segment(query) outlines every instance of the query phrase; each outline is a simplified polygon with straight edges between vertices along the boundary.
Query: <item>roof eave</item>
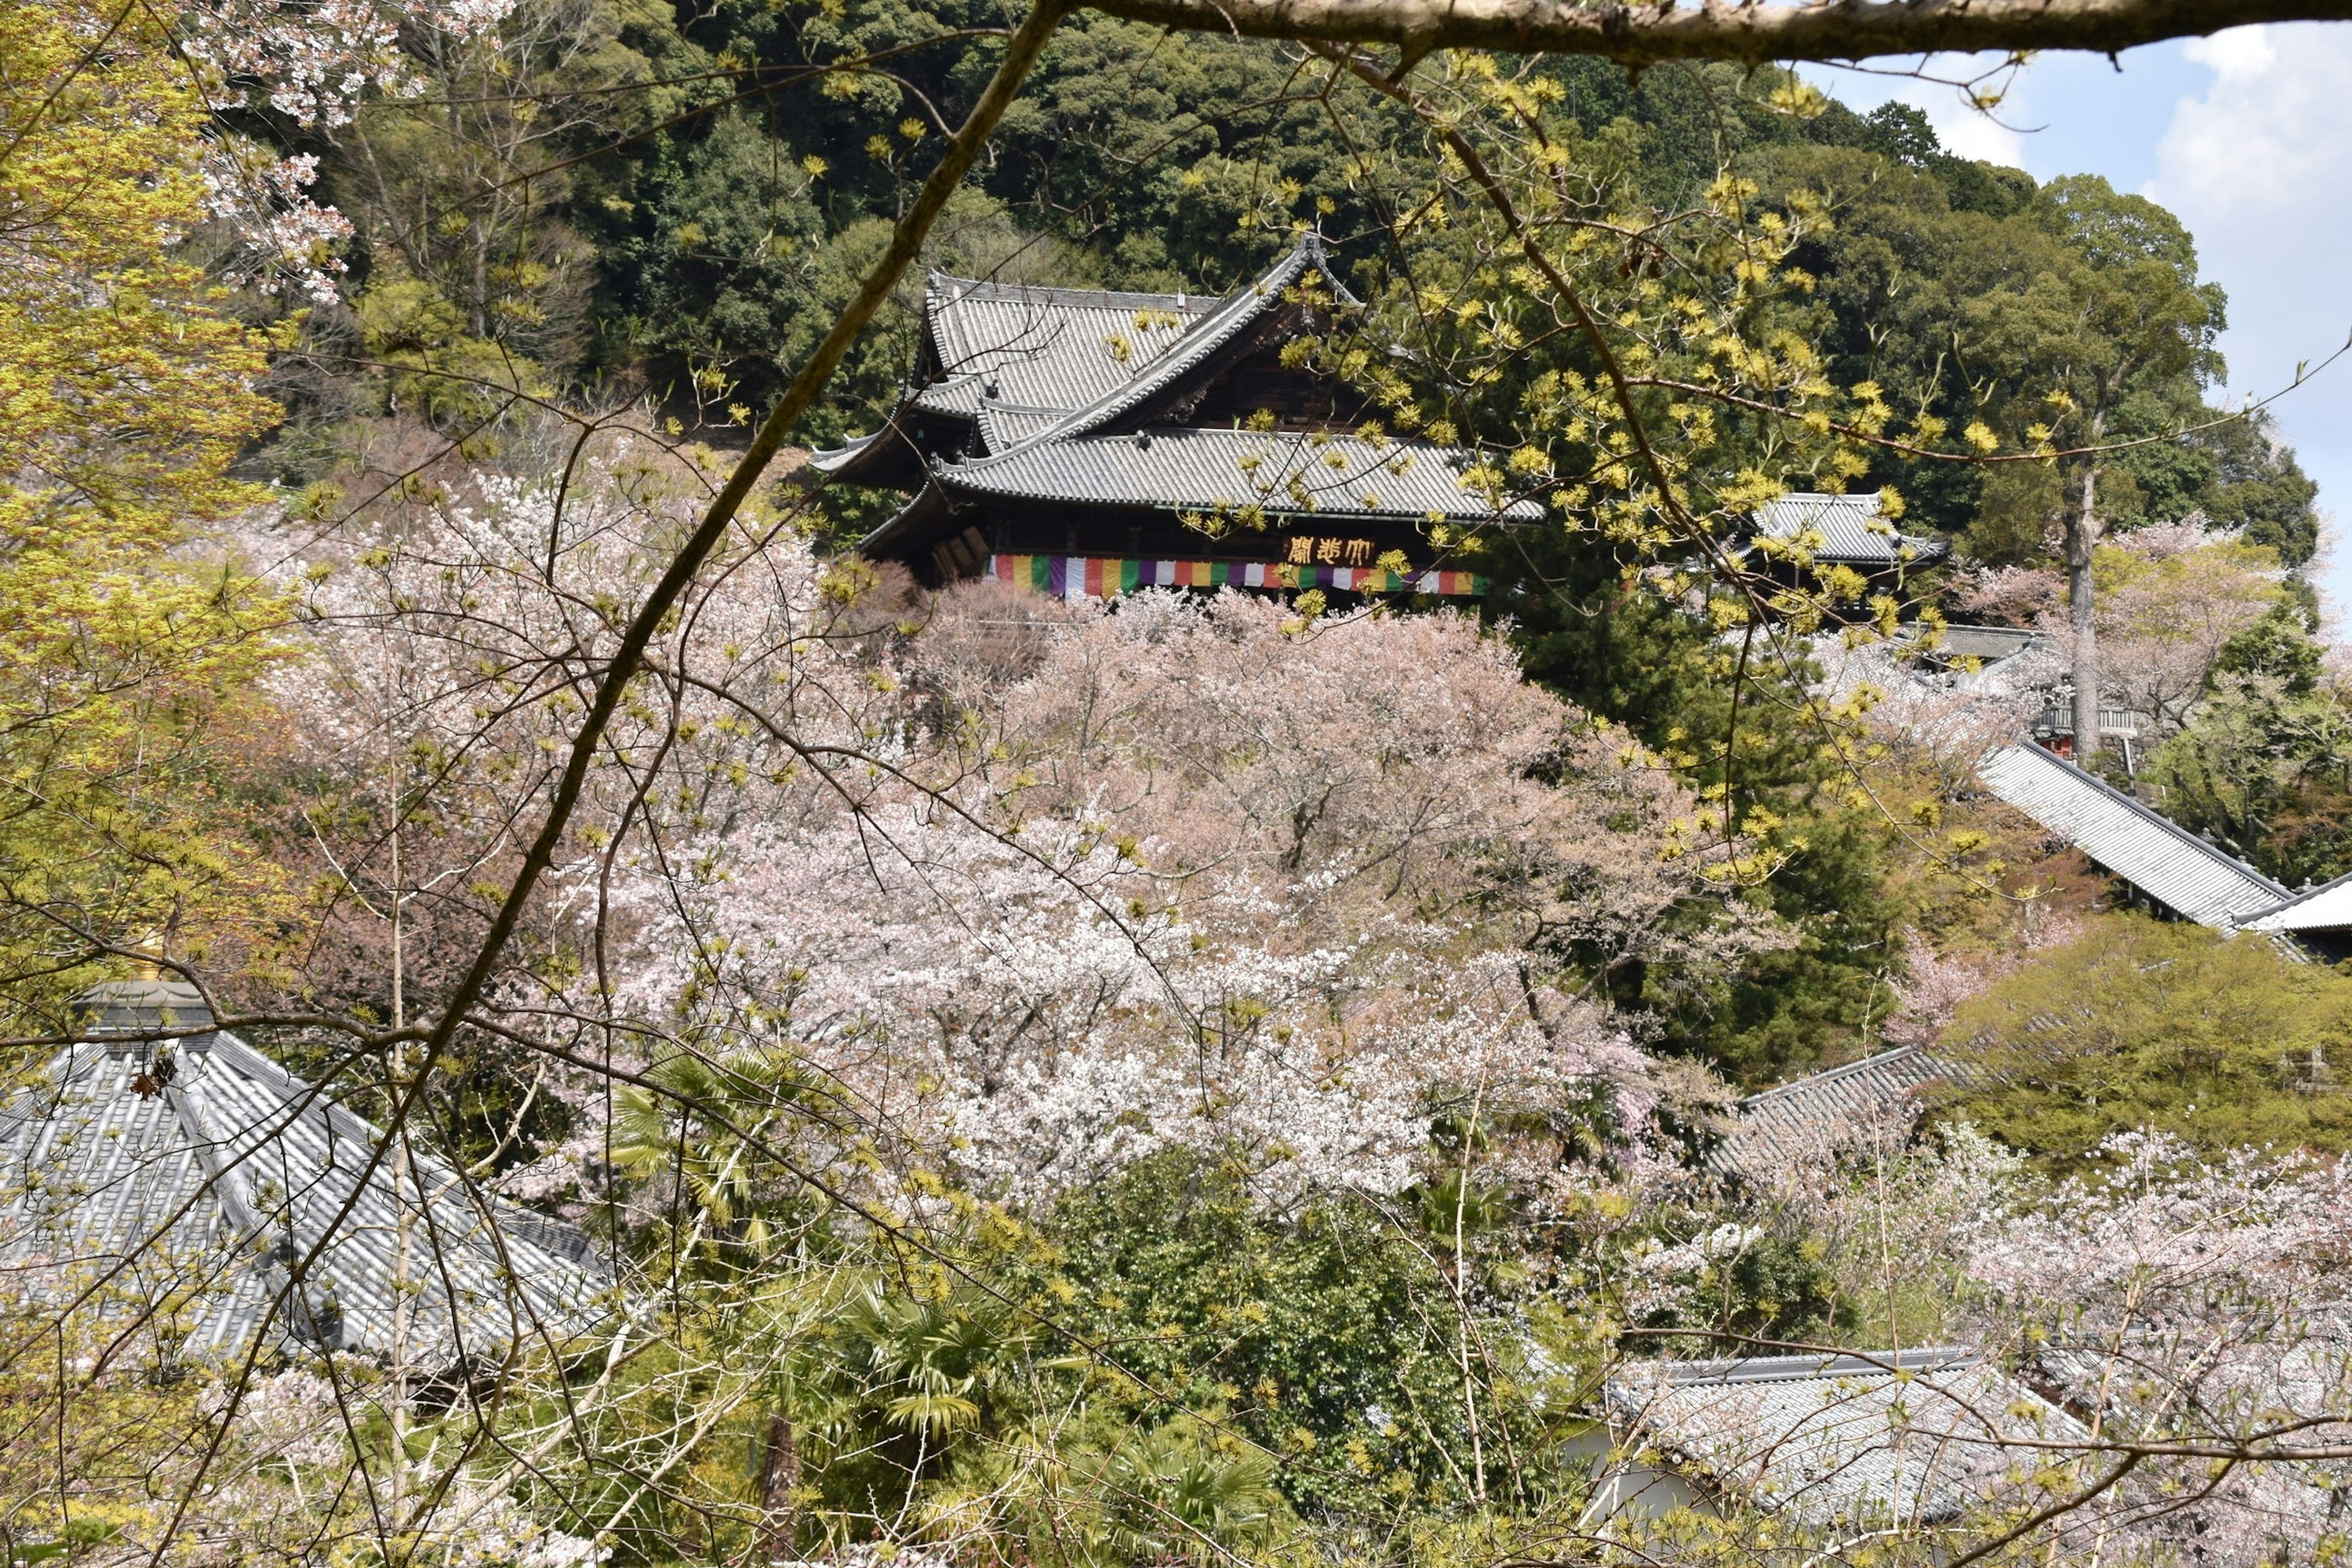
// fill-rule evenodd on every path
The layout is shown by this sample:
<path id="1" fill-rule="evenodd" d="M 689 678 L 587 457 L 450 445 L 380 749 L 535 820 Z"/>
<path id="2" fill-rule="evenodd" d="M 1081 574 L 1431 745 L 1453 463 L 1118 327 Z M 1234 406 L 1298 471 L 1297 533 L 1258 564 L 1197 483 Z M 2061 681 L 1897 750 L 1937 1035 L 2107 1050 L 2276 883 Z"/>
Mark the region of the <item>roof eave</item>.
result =
<path id="1" fill-rule="evenodd" d="M 1205 511 L 1225 507 L 1254 506 L 1270 519 L 1306 520 L 1326 522 L 1373 522 L 1423 524 L 1438 521 L 1452 525 L 1520 524 L 1541 520 L 1540 509 L 1528 513 L 1444 512 L 1433 519 L 1430 510 L 1313 510 L 1265 505 L 1263 501 L 1157 500 L 1076 496 L 1024 488 L 970 483 L 962 471 L 975 465 L 946 465 L 934 468 L 934 481 L 941 488 L 972 499 L 1147 511 Z"/>

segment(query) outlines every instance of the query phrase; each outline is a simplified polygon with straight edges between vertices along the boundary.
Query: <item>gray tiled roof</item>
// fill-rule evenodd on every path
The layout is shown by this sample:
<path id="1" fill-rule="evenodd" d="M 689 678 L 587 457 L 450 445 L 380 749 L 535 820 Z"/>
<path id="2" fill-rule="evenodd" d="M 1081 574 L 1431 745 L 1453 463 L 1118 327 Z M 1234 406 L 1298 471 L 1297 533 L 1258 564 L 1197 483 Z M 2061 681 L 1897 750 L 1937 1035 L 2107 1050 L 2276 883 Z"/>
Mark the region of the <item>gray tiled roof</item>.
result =
<path id="1" fill-rule="evenodd" d="M 1459 480 L 1472 456 L 1416 442 L 1390 442 L 1377 447 L 1350 436 L 1178 428 L 1124 435 L 1030 442 L 1003 455 L 934 468 L 935 476 L 950 490 L 1017 499 L 1197 509 L 1261 506 L 1269 512 L 1478 520 L 1540 518 L 1540 505 L 1526 500 L 1508 502 L 1501 513 Z"/>
<path id="2" fill-rule="evenodd" d="M 985 396 L 1013 404 L 1067 411 L 1088 405 L 1139 378 L 1158 364 L 1199 321 L 1217 310 L 1220 300 L 1172 295 L 1044 288 L 962 279 L 933 273 L 925 299 L 926 328 L 940 366 L 940 377 L 916 395 L 923 408 L 971 416 Z"/>
<path id="3" fill-rule="evenodd" d="M 378 1130 L 226 1031 L 196 1035 L 164 1047 L 173 1068 L 159 1085 L 152 1065 L 159 1047 L 92 1031 L 95 1037 L 58 1052 L 38 1081 L 18 1089 L 0 1110 L 0 1263 L 36 1300 L 56 1300 L 60 1290 L 97 1288 L 102 1311 L 154 1317 L 194 1360 L 237 1356 L 257 1332 L 278 1344 L 292 1335 L 387 1358 L 396 1352 L 394 1305 L 404 1276 L 412 1293 L 404 1351 L 413 1367 L 442 1368 L 518 1343 L 563 1342 L 594 1323 L 604 1279 L 587 1238 L 572 1227 L 480 1194 L 441 1159 L 415 1149 L 396 1186 L 397 1156 Z M 153 1029 L 159 1022 L 151 1005 L 98 1012 L 101 1026 Z M 300 1293 L 289 1295 L 289 1268 L 316 1251 Z"/>
<path id="4" fill-rule="evenodd" d="M 917 403 L 973 418 L 982 457 L 931 462 L 932 487 L 861 542 L 867 553 L 887 553 L 940 517 L 942 493 L 971 498 L 1202 512 L 1256 508 L 1274 515 L 1476 522 L 1540 519 L 1538 502 L 1511 500 L 1499 510 L 1460 482 L 1477 455 L 1410 440 L 1372 444 L 1343 433 L 1281 433 L 1154 426 L 1155 409 L 1179 418 L 1205 377 L 1262 342 L 1265 331 L 1312 279 L 1339 305 L 1357 303 L 1329 269 L 1319 237 L 1308 233 L 1261 278 L 1221 300 L 1011 288 L 933 277 L 928 319 L 939 357 L 949 368 L 984 367 L 925 389 Z M 814 459 L 828 473 L 852 466 L 866 441 Z"/>
<path id="5" fill-rule="evenodd" d="M 2352 930 L 2352 873 L 2294 896 L 2273 909 L 2241 922 L 2246 929 L 2266 932 L 2290 932 Z"/>
<path id="6" fill-rule="evenodd" d="M 2247 865 L 2038 745 L 2024 743 L 2001 749 L 1979 766 L 1979 778 L 1992 794 L 2084 851 L 2093 861 L 2184 918 L 2219 930 L 2232 931 L 2288 900 L 2288 890 Z"/>
<path id="7" fill-rule="evenodd" d="M 1916 1104 L 1918 1089 L 1952 1078 L 1958 1069 L 1917 1047 L 1906 1046 L 1805 1077 L 1742 1100 L 1738 1128 L 1709 1162 L 1720 1169 L 1745 1171 L 1780 1156 L 1802 1159 L 1833 1152 L 1848 1136 L 1869 1128 L 1888 1108 Z"/>
<path id="8" fill-rule="evenodd" d="M 1319 237 L 1309 233 L 1261 278 L 1221 299 L 995 284 L 931 275 L 926 295 L 926 329 L 941 373 L 913 399 L 922 408 L 977 419 L 991 401 L 1024 410 L 1060 410 L 1067 416 L 1063 437 L 1097 430 L 1138 409 L 1173 382 L 1213 359 L 1286 301 L 1284 297 L 1311 275 L 1319 273 L 1338 301 L 1355 302 L 1328 268 Z"/>
<path id="9" fill-rule="evenodd" d="M 1328 268 L 1319 237 L 1308 232 L 1264 275 L 1223 298 L 1006 285 L 930 274 L 925 298 L 925 332 L 938 372 L 892 416 L 896 424 L 914 410 L 972 420 L 980 430 L 982 449 L 998 454 L 1019 443 L 1047 437 L 1069 438 L 1149 416 L 1149 405 L 1230 350 L 1247 346 L 1257 328 L 1311 275 L 1318 275 L 1336 303 L 1358 303 Z M 879 434 L 851 437 L 842 447 L 813 454 L 812 468 L 828 476 L 871 468 L 859 459 Z"/>
<path id="10" fill-rule="evenodd" d="M 1937 653 L 1948 659 L 1972 658 L 1990 663 L 2024 653 L 2039 640 L 2039 634 L 2032 629 L 1991 626 L 1949 625 L 1942 628 Z"/>
<path id="11" fill-rule="evenodd" d="M 1906 563 L 1925 564 L 1948 554 L 1948 546 L 1940 541 L 1901 534 L 1883 517 L 1877 496 L 1793 492 L 1768 503 L 1756 517 L 1758 536 L 1784 542 L 1815 531 L 1822 538 L 1811 552 L 1815 562 L 1881 570 Z"/>
<path id="12" fill-rule="evenodd" d="M 1233 293 L 1184 331 L 1179 340 L 1139 374 L 1076 410 L 1062 423 L 1033 439 L 1069 439 L 1107 429 L 1129 416 L 1138 414 L 1192 374 L 1212 363 L 1226 350 L 1244 344 L 1255 328 L 1286 305 L 1286 297 L 1312 275 L 1319 275 L 1339 304 L 1359 304 L 1329 271 L 1320 238 L 1309 232 L 1264 276 Z"/>
<path id="13" fill-rule="evenodd" d="M 1068 410 L 1024 407 L 985 400 L 979 406 L 977 421 L 982 451 L 998 454 L 1045 433 L 1066 417 Z"/>
<path id="14" fill-rule="evenodd" d="M 1948 1348 L 1706 1362 L 1649 1362 L 1627 1366 L 1607 1384 L 1606 1400 L 1620 1425 L 1706 1475 L 1719 1488 L 1814 1528 L 1943 1522 L 1999 1494 L 2015 1501 L 2033 1499 L 2030 1478 L 2048 1464 L 2048 1450 L 2021 1446 L 2021 1441 L 2080 1442 L 2089 1436 L 2079 1423 L 1964 1349 Z"/>

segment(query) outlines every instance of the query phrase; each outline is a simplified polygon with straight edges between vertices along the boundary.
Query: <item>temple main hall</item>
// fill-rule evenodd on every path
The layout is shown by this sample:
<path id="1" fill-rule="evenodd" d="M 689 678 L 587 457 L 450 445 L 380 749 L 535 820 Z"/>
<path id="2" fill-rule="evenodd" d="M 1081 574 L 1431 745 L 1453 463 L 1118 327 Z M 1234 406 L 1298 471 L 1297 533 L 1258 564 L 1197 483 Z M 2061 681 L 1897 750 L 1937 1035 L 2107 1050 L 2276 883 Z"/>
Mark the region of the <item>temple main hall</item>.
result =
<path id="1" fill-rule="evenodd" d="M 1499 470 L 1473 450 L 1369 434 L 1362 395 L 1316 369 L 1301 341 L 1323 337 L 1360 305 L 1335 275 L 1319 237 L 1307 233 L 1267 272 L 1223 299 L 1003 284 L 929 275 L 917 360 L 897 407 L 882 428 L 814 458 L 814 469 L 837 482 L 896 488 L 910 499 L 859 544 L 866 557 L 903 563 L 931 585 L 987 574 L 1067 596 L 1108 595 L 1148 586 L 1222 586 L 1457 596 L 1483 594 L 1486 583 L 1463 556 L 1463 542 L 1541 520 L 1539 501 L 1510 492 Z"/>

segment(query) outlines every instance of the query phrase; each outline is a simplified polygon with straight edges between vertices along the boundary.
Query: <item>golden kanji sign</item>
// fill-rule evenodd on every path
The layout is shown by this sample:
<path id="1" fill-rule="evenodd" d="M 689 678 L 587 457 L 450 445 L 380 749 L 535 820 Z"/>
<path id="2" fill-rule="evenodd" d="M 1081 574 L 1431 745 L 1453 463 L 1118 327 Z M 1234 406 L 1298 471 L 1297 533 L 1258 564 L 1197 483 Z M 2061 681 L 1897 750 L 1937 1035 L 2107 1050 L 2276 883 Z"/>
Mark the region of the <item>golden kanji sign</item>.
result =
<path id="1" fill-rule="evenodd" d="M 1374 558 L 1374 543 L 1370 539 L 1297 535 L 1289 538 L 1286 563 L 1293 565 L 1334 564 L 1362 566 L 1370 564 Z"/>

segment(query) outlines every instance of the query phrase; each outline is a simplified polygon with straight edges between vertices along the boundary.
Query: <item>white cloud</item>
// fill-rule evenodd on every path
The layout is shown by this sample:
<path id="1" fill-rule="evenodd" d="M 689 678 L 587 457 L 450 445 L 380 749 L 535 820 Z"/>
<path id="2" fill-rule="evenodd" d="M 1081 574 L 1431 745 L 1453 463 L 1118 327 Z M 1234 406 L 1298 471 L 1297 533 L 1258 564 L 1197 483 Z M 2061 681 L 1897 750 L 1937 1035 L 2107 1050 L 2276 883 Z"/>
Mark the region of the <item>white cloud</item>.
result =
<path id="1" fill-rule="evenodd" d="M 2178 214 L 2196 236 L 2204 273 L 2221 283 L 2230 295 L 2230 330 L 2223 339 L 2231 394 L 2273 393 L 2292 381 L 2297 363 L 2316 363 L 2345 342 L 2352 310 L 2352 30 L 2327 24 L 2237 28 L 2187 46 L 2186 58 L 2213 73 L 2204 90 L 2179 98 L 2158 150 L 2157 173 L 2145 193 Z M 2322 489 L 2322 506 L 2352 489 L 2352 362 L 2339 362 L 2314 383 L 2287 395 L 2274 409 L 2281 427 Z M 2338 605 L 2352 600 L 2352 562 L 2320 563 L 2320 576 Z"/>
<path id="2" fill-rule="evenodd" d="M 2024 165 L 2024 135 L 2016 126 L 2020 108 L 2015 92 L 1994 114 L 1977 110 L 1956 92 L 1941 89 L 1929 102 L 1921 104 L 1945 149 L 1958 156 L 2014 167 Z"/>
<path id="3" fill-rule="evenodd" d="M 2021 122 L 2021 91 L 2013 89 L 1995 118 L 1975 108 L 1967 92 L 1948 83 L 1967 81 L 1998 67 L 2003 56 L 1931 56 L 1920 68 L 1922 74 L 1939 79 L 1932 81 L 1816 67 L 1805 73 L 1824 90 L 1864 114 L 1885 101 L 1897 101 L 1917 108 L 1925 114 L 1943 146 L 1958 156 L 2023 167 L 2023 134 L 2014 127 Z"/>
<path id="4" fill-rule="evenodd" d="M 2224 217 L 2294 210 L 2305 219 L 2320 216 L 2311 202 L 2342 184 L 2342 138 L 2352 126 L 2352 39 L 2336 33 L 2295 28 L 2283 54 L 2276 29 L 2254 26 L 2192 42 L 2183 49 L 2185 58 L 2215 73 L 2205 94 L 2181 99 L 2158 149 L 2158 174 L 2150 193 L 2178 208 Z"/>

